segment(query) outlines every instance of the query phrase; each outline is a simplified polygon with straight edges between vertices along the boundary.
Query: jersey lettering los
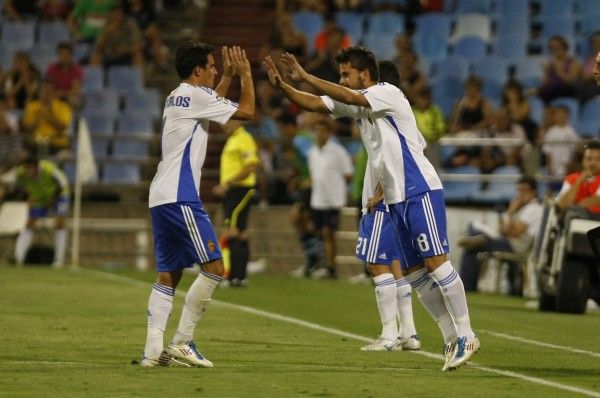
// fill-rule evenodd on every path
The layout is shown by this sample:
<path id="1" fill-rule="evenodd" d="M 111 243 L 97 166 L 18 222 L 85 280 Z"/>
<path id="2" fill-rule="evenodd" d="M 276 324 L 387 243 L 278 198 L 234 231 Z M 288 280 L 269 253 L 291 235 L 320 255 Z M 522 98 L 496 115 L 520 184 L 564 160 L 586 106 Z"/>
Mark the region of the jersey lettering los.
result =
<path id="1" fill-rule="evenodd" d="M 209 120 L 223 124 L 228 121 L 237 109 L 237 104 L 222 97 L 218 96 L 216 92 L 209 88 L 191 85 L 187 83 L 181 83 L 166 99 L 163 113 L 161 137 L 161 159 L 150 187 L 149 202 L 149 208 L 169 203 L 180 202 L 200 202 L 199 191 L 201 169 L 205 160 L 207 147 Z"/>
<path id="2" fill-rule="evenodd" d="M 417 127 L 414 116 L 408 101 L 400 89 L 388 83 L 380 83 L 360 91 L 369 103 L 371 107 L 363 107 L 345 104 L 326 96 L 320 97 L 335 117 L 352 117 L 357 119 L 357 125 L 361 133 L 361 137 L 377 177 L 383 187 L 385 200 L 389 204 L 402 202 L 407 198 L 422 193 L 442 188 L 442 184 L 433 166 L 424 155 L 425 141 Z"/>

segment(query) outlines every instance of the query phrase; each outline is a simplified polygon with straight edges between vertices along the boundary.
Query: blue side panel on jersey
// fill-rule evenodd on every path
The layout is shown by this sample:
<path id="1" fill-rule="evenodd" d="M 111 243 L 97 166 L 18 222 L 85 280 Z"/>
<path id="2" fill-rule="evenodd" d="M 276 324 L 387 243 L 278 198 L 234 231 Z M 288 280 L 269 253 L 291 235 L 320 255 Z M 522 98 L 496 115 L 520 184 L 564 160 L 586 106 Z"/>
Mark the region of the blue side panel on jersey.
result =
<path id="1" fill-rule="evenodd" d="M 418 166 L 411 153 L 405 138 L 400 131 L 392 117 L 388 115 L 387 118 L 396 131 L 400 141 L 403 155 L 404 170 L 405 178 L 405 194 L 407 198 L 411 196 L 431 190 L 429 186 L 426 182 Z"/>
<path id="2" fill-rule="evenodd" d="M 188 142 L 186 145 L 180 167 L 179 182 L 178 186 L 177 201 L 180 202 L 199 202 L 199 198 L 194 181 L 190 160 L 190 150 L 193 137 L 197 127 L 196 125 Z"/>

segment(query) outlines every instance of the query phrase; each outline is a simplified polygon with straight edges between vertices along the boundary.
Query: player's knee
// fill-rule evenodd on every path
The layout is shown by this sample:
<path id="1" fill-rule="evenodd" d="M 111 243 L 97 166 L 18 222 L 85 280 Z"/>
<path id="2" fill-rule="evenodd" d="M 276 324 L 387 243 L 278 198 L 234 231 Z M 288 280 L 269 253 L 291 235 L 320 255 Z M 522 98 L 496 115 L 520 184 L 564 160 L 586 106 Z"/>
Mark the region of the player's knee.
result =
<path id="1" fill-rule="evenodd" d="M 207 263 L 202 267 L 204 271 L 217 276 L 222 277 L 223 277 L 224 273 L 224 267 L 223 263 L 221 259 L 219 259 L 214 261 Z"/>

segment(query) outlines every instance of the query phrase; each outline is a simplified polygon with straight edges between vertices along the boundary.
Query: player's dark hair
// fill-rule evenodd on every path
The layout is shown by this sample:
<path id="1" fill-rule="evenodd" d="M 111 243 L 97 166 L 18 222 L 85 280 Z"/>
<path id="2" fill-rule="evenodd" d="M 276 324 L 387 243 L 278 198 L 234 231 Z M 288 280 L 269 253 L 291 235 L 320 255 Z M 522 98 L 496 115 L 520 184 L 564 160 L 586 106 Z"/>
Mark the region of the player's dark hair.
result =
<path id="1" fill-rule="evenodd" d="M 338 64 L 345 63 L 350 63 L 351 67 L 361 71 L 368 70 L 372 80 L 378 82 L 379 80 L 379 72 L 376 59 L 373 53 L 367 48 L 360 46 L 353 46 L 342 50 L 338 53 L 335 59 Z"/>
<path id="2" fill-rule="evenodd" d="M 379 72 L 379 82 L 386 82 L 400 88 L 400 77 L 398 69 L 396 65 L 391 61 L 385 60 L 379 62 L 378 66 Z"/>
<path id="3" fill-rule="evenodd" d="M 590 150 L 600 150 L 600 140 L 598 139 L 591 139 L 585 143 L 584 148 L 583 146 L 584 151 L 589 149 Z"/>
<path id="4" fill-rule="evenodd" d="M 181 44 L 177 49 L 175 55 L 175 67 L 180 78 L 185 79 L 191 75 L 195 67 L 205 68 L 208 62 L 208 55 L 214 53 L 214 48 L 212 45 L 201 42 L 197 40 L 188 40 Z"/>
<path id="5" fill-rule="evenodd" d="M 523 176 L 518 179 L 517 184 L 525 184 L 529 186 L 531 190 L 536 192 L 537 190 L 537 182 L 535 178 L 531 176 Z"/>

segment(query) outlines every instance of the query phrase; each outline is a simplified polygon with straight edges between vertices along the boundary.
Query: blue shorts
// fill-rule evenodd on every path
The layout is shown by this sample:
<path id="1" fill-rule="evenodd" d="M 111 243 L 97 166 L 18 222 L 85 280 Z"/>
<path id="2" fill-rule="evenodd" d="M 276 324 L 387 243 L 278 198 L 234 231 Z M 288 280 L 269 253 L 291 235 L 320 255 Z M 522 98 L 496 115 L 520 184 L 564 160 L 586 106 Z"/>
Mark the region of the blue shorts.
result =
<path id="1" fill-rule="evenodd" d="M 31 206 L 29 209 L 29 219 L 37 219 L 52 216 L 60 217 L 64 217 L 68 215 L 69 209 L 69 199 L 64 197 L 60 197 L 57 201 L 49 206 L 45 207 Z"/>
<path id="2" fill-rule="evenodd" d="M 403 269 L 423 264 L 425 258 L 431 257 L 448 253 L 449 247 L 446 226 L 446 213 L 442 189 L 425 192 L 411 197 L 402 202 L 393 204 L 388 206 L 395 230 L 398 236 L 400 243 L 401 256 L 400 261 Z"/>
<path id="3" fill-rule="evenodd" d="M 398 240 L 392 224 L 392 219 L 384 204 L 378 204 L 372 212 L 363 214 L 359 224 L 359 230 L 356 251 L 356 257 L 360 260 L 373 264 L 391 265 L 392 260 L 400 260 L 399 245 Z"/>
<path id="4" fill-rule="evenodd" d="M 216 236 L 209 218 L 201 203 L 188 203 L 182 202 L 162 205 L 150 208 L 151 213 L 157 271 L 162 272 L 176 271 L 185 268 L 191 267 L 195 264 L 201 264 L 222 258 L 218 240 Z"/>

